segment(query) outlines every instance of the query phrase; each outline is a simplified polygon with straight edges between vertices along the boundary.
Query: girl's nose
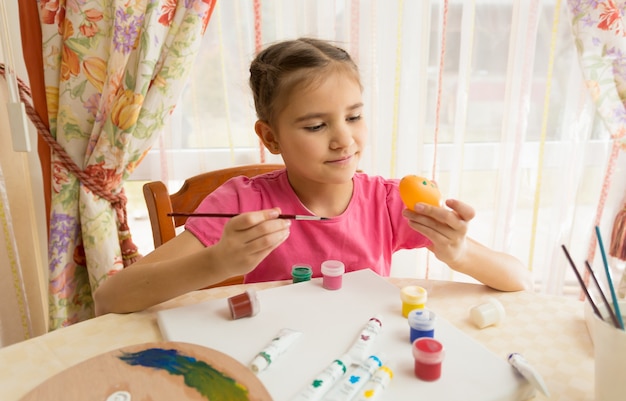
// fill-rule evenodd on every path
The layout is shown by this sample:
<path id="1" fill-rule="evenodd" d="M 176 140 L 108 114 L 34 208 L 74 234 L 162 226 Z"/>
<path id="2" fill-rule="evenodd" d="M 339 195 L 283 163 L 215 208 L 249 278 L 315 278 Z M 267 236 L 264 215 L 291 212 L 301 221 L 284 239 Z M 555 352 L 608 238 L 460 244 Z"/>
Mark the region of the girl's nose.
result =
<path id="1" fill-rule="evenodd" d="M 352 131 L 348 125 L 344 123 L 336 126 L 332 133 L 332 137 L 330 143 L 331 149 L 338 149 L 350 146 L 353 141 L 353 136 Z"/>

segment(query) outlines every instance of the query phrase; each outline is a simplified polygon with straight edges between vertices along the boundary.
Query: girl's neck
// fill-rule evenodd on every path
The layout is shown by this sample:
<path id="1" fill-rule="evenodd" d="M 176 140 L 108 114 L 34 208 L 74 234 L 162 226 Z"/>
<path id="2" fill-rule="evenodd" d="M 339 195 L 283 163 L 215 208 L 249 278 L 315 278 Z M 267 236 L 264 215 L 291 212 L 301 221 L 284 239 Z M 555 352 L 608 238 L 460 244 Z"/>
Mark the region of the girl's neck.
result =
<path id="1" fill-rule="evenodd" d="M 290 180 L 290 184 L 302 204 L 310 211 L 317 216 L 330 217 L 335 217 L 341 215 L 347 208 L 353 195 L 353 180 L 344 183 L 336 184 L 320 184 L 316 185 L 311 183 L 301 184 L 295 183 Z"/>

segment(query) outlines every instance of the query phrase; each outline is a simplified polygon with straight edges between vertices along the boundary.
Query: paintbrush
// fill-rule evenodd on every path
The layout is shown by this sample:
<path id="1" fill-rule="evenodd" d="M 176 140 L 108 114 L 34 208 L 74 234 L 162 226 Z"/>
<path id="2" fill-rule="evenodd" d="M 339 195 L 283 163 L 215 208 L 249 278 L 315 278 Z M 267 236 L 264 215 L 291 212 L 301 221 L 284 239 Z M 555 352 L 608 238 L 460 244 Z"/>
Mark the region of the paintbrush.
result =
<path id="1" fill-rule="evenodd" d="M 593 300 L 580 274 L 565 245 L 562 245 L 562 248 L 568 260 L 570 265 L 574 271 L 577 278 L 595 314 L 601 319 L 603 319 L 602 315 Z"/>
<path id="2" fill-rule="evenodd" d="M 624 329 L 624 325 L 620 309 L 615 290 L 613 285 L 611 276 L 606 255 L 604 248 L 602 239 L 599 228 L 598 226 L 595 226 L 596 236 L 597 234 L 598 243 L 601 253 L 607 278 L 607 280 L 611 294 L 615 313 L 619 324 L 619 328 Z"/>
<path id="3" fill-rule="evenodd" d="M 173 212 L 168 214 L 168 216 L 175 217 L 198 217 L 221 218 L 231 218 L 240 214 L 236 213 L 195 213 Z M 277 218 L 285 219 L 300 220 L 316 221 L 327 220 L 331 218 L 309 215 L 281 214 Z"/>
<path id="4" fill-rule="evenodd" d="M 596 286 L 609 313 L 616 328 L 620 328 L 619 322 L 615 314 L 599 284 L 594 272 L 591 267 L 588 261 L 585 261 L 585 266 L 586 264 L 587 269 L 596 285 Z"/>

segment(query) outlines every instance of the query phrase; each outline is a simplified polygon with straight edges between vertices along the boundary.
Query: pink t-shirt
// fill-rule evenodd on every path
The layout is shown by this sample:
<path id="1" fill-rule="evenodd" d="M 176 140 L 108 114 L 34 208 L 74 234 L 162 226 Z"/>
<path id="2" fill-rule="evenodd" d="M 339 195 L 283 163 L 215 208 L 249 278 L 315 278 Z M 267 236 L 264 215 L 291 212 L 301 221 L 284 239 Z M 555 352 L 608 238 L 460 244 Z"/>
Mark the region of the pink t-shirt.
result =
<path id="1" fill-rule="evenodd" d="M 397 188 L 398 180 L 386 179 L 357 172 L 353 179 L 354 185 L 352 201 L 342 215 L 323 221 L 293 221 L 290 228 L 290 234 L 286 241 L 271 253 L 252 271 L 245 276 L 245 282 L 256 282 L 291 279 L 291 269 L 294 264 L 301 263 L 312 265 L 313 277 L 321 277 L 321 263 L 326 260 L 335 259 L 344 262 L 347 272 L 368 268 L 383 276 L 389 276 L 392 254 L 397 250 L 423 247 L 431 244 L 427 238 L 410 228 L 401 212 L 404 208 Z M 203 200 L 196 212 L 238 213 L 280 207 L 283 214 L 312 215 L 302 204 L 289 184 L 285 169 L 250 178 L 238 177 L 231 179 Z M 206 246 L 212 245 L 220 239 L 226 218 L 189 218 L 184 226 Z"/>

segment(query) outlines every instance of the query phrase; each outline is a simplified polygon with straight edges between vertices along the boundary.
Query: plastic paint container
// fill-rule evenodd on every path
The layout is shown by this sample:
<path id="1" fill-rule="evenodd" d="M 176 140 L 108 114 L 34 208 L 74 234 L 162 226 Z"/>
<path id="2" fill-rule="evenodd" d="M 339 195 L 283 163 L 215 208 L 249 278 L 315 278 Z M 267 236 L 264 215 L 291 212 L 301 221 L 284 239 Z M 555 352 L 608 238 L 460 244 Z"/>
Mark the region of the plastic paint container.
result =
<path id="1" fill-rule="evenodd" d="M 440 378 L 442 363 L 445 353 L 443 345 L 436 339 L 427 337 L 423 337 L 414 341 L 412 345 L 412 351 L 415 362 L 414 365 L 414 372 L 416 377 L 424 381 L 434 381 Z"/>
<path id="2" fill-rule="evenodd" d="M 408 317 L 409 312 L 415 309 L 424 309 L 427 299 L 427 291 L 423 287 L 417 286 L 406 286 L 401 289 L 400 295 L 402 302 L 402 314 L 404 317 Z"/>
<path id="3" fill-rule="evenodd" d="M 292 277 L 293 283 L 296 283 L 311 280 L 312 274 L 312 269 L 310 265 L 304 264 L 297 264 L 292 266 Z"/>
<path id="4" fill-rule="evenodd" d="M 413 343 L 417 339 L 423 337 L 428 337 L 433 338 L 435 328 L 436 314 L 425 307 L 424 309 L 415 309 L 410 312 L 408 316 L 408 323 L 410 327 L 410 342 Z"/>
<path id="5" fill-rule="evenodd" d="M 321 273 L 323 277 L 323 281 L 322 282 L 323 288 L 330 290 L 337 290 L 342 287 L 342 283 L 343 275 L 345 272 L 345 265 L 341 261 L 335 260 L 328 260 L 321 263 Z"/>
<path id="6" fill-rule="evenodd" d="M 505 316 L 505 310 L 502 304 L 496 298 L 489 298 L 486 302 L 475 306 L 470 309 L 470 317 L 473 323 L 480 329 L 497 324 L 503 320 Z"/>
<path id="7" fill-rule="evenodd" d="M 259 311 L 259 303 L 256 295 L 256 291 L 252 288 L 251 288 L 242 293 L 228 298 L 228 301 L 232 318 L 233 319 L 239 319 L 239 318 L 255 316 Z"/>

